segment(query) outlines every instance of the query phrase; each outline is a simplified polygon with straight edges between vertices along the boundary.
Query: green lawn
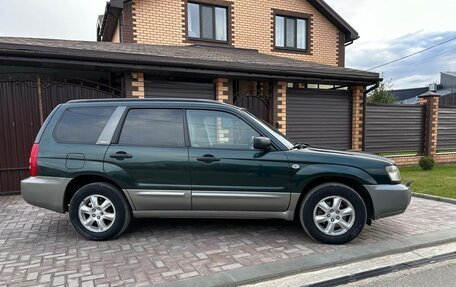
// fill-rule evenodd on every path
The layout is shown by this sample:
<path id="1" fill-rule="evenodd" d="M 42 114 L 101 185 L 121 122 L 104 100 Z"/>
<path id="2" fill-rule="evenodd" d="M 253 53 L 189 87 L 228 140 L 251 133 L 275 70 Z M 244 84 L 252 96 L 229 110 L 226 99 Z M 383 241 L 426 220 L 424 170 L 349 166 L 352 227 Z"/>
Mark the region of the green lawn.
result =
<path id="1" fill-rule="evenodd" d="M 456 165 L 446 165 L 438 166 L 436 165 L 431 171 L 423 171 L 419 166 L 413 167 L 404 167 L 400 168 L 402 180 L 404 182 L 412 179 L 412 190 L 418 193 L 422 193 L 451 198 L 456 198 Z"/>

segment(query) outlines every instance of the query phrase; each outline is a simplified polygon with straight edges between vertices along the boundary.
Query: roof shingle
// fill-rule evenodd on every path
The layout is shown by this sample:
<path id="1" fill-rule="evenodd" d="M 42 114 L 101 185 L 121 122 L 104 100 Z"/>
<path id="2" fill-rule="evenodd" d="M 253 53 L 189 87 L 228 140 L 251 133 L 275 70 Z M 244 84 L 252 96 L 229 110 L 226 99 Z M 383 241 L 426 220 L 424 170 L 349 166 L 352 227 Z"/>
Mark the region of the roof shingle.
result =
<path id="1" fill-rule="evenodd" d="M 231 70 L 246 70 L 254 72 L 300 76 L 319 76 L 359 80 L 364 80 L 370 82 L 378 81 L 380 74 L 358 70 L 326 65 L 306 61 L 302 61 L 260 53 L 256 50 L 198 45 L 178 46 L 138 44 L 82 41 L 47 39 L 11 37 L 0 37 L 0 56 L 16 55 L 20 53 L 24 57 L 36 57 L 41 56 L 71 59 L 80 57 L 107 62 L 123 62 L 170 66 L 190 66 L 196 68 Z"/>

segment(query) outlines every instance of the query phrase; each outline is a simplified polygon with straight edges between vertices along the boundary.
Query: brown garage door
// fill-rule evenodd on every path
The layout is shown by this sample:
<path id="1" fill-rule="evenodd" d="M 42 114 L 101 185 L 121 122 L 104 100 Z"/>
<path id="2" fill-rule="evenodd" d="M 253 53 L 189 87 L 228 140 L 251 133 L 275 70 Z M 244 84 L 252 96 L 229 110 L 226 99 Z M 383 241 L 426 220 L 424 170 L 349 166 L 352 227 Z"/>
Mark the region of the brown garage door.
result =
<path id="1" fill-rule="evenodd" d="M 351 148 L 351 98 L 349 92 L 344 90 L 319 90 L 297 89 L 287 89 L 287 136 L 294 141 L 302 143 L 307 143 L 316 147 L 330 148 L 342 150 L 347 150 Z"/>
<path id="2" fill-rule="evenodd" d="M 215 100 L 215 88 L 214 83 L 210 82 L 177 81 L 159 80 L 145 80 L 145 98 L 191 98 L 206 99 Z"/>
<path id="3" fill-rule="evenodd" d="M 28 163 L 31 146 L 40 127 L 42 119 L 45 119 L 55 106 L 61 103 L 74 99 L 109 98 L 116 97 L 115 93 L 69 83 L 49 81 L 42 81 L 39 87 L 37 81 L 0 81 L 0 192 L 5 192 L 18 191 L 20 180 L 28 176 Z M 41 97 L 42 103 L 40 110 L 39 95 L 38 91 L 41 85 Z"/>

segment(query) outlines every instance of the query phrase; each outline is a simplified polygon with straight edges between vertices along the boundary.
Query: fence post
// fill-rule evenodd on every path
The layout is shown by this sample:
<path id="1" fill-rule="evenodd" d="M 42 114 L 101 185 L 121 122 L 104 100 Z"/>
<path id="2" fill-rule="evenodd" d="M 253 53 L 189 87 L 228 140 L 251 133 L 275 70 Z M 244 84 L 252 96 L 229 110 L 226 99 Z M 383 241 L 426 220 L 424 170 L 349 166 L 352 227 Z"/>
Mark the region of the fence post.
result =
<path id="1" fill-rule="evenodd" d="M 439 103 L 439 99 L 440 95 L 434 92 L 429 91 L 419 96 L 419 101 L 421 105 L 425 105 L 425 123 L 424 130 L 425 128 L 424 137 L 425 137 L 424 144 L 424 154 L 434 158 L 437 153 L 437 137 L 438 123 Z"/>
<path id="2" fill-rule="evenodd" d="M 365 86 L 353 86 L 349 88 L 352 95 L 352 151 L 361 151 L 364 149 L 363 144 L 363 137 L 364 133 L 363 129 L 364 115 L 363 111 L 364 109 L 364 105 L 363 103 Z"/>

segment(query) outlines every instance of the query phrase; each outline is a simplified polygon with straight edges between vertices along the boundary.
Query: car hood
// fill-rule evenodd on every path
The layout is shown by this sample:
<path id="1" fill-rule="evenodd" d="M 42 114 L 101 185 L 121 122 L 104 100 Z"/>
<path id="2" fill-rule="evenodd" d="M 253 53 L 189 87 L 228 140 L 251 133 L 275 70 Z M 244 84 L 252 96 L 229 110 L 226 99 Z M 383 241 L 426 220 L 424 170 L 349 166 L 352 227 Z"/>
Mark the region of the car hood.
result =
<path id="1" fill-rule="evenodd" d="M 289 159 L 294 162 L 299 162 L 305 164 L 323 164 L 342 165 L 354 167 L 369 171 L 380 170 L 384 171 L 385 166 L 394 164 L 394 161 L 384 157 L 373 154 L 358 152 L 341 151 L 308 147 L 307 148 L 291 150 L 286 152 Z"/>
<path id="2" fill-rule="evenodd" d="M 300 151 L 303 151 L 308 150 L 308 152 L 320 153 L 323 154 L 336 156 L 349 157 L 354 157 L 362 159 L 373 160 L 379 161 L 388 164 L 394 164 L 394 161 L 385 157 L 373 154 L 361 152 L 338 151 L 336 150 L 322 149 L 318 148 L 309 147 L 305 149 L 301 149 Z"/>
<path id="3" fill-rule="evenodd" d="M 371 175 L 379 183 L 390 183 L 389 177 L 385 169 L 386 166 L 394 164 L 394 161 L 387 158 L 372 154 L 367 153 L 340 151 L 308 147 L 306 148 L 286 151 L 288 159 L 292 164 L 297 163 L 301 165 L 301 167 L 312 165 L 335 165 L 341 167 L 346 166 L 356 168 L 364 171 Z"/>

